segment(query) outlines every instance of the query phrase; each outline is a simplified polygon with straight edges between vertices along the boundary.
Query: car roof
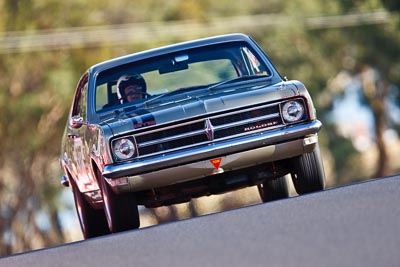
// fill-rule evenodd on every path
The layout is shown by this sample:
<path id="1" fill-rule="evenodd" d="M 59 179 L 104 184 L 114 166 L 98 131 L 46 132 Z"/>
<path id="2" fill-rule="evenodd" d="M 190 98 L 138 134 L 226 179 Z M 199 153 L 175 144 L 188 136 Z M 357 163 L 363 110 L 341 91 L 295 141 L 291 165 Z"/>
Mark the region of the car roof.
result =
<path id="1" fill-rule="evenodd" d="M 216 36 L 205 38 L 173 44 L 144 51 L 131 54 L 105 61 L 92 66 L 89 70 L 90 73 L 96 73 L 101 72 L 110 68 L 121 65 L 131 62 L 144 59 L 151 57 L 180 51 L 192 48 L 201 47 L 206 45 L 223 43 L 227 42 L 238 41 L 252 42 L 250 37 L 244 34 L 238 33 L 230 34 Z"/>

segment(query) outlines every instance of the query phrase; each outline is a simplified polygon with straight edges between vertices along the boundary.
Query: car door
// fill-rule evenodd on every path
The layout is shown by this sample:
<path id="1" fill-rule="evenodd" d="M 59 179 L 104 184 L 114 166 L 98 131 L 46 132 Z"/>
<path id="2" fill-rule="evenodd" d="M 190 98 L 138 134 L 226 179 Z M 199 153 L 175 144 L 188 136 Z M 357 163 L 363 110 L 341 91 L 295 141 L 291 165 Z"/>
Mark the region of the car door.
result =
<path id="1" fill-rule="evenodd" d="M 87 108 L 88 74 L 84 74 L 80 80 L 76 89 L 73 105 L 70 115 L 67 133 L 69 151 L 68 154 L 70 157 L 70 163 L 74 177 L 81 192 L 86 192 L 96 190 L 93 180 L 93 176 L 91 172 L 88 143 L 86 139 L 87 125 Z"/>

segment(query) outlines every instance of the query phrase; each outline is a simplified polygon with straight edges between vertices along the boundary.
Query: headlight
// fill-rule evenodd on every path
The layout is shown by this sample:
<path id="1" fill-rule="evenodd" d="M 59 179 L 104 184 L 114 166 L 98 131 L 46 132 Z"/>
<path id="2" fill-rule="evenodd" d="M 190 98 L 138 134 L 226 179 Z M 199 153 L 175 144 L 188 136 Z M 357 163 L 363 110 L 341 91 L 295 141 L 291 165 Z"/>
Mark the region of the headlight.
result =
<path id="1" fill-rule="evenodd" d="M 116 160 L 120 161 L 129 159 L 135 156 L 136 156 L 136 150 L 135 146 L 133 142 L 134 141 L 129 138 L 122 138 L 114 141 L 112 144 L 113 153 L 116 158 Z"/>
<path id="2" fill-rule="evenodd" d="M 282 109 L 282 116 L 285 121 L 285 122 L 290 123 L 296 122 L 301 120 L 304 119 L 305 115 L 305 109 L 302 101 L 297 100 L 293 100 L 287 102 L 283 104 Z"/>

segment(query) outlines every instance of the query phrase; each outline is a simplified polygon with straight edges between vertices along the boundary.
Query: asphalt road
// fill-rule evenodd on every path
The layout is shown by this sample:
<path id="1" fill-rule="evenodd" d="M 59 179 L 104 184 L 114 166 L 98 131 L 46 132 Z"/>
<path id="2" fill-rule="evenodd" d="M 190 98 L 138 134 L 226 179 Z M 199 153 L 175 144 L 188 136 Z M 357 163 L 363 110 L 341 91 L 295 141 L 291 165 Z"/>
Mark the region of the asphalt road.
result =
<path id="1" fill-rule="evenodd" d="M 332 266 L 337 267 L 374 266 L 400 266 L 400 175 L 328 190 L 321 192 L 269 203 L 256 205 L 185 220 L 174 222 L 109 236 L 16 255 L 0 259 L 0 266 L 61 266 L 208 266 Z"/>

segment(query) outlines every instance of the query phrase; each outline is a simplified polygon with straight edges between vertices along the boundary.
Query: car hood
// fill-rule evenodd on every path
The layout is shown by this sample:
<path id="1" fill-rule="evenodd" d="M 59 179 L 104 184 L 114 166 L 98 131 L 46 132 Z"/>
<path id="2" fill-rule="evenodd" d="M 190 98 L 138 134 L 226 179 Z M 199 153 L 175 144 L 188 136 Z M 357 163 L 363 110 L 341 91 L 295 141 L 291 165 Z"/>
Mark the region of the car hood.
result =
<path id="1" fill-rule="evenodd" d="M 182 93 L 173 97 L 169 97 L 166 99 L 160 99 L 160 101 L 155 101 L 145 108 L 139 108 L 131 111 L 117 112 L 115 117 L 111 118 L 104 122 L 110 127 L 114 135 L 122 135 L 136 129 L 140 129 L 187 119 L 202 116 L 209 114 L 258 104 L 286 98 L 299 95 L 299 86 L 298 82 L 282 82 L 275 84 L 266 86 L 266 85 L 255 84 L 255 85 L 237 88 L 233 87 L 223 90 L 210 91 L 204 90 L 194 93 Z"/>

